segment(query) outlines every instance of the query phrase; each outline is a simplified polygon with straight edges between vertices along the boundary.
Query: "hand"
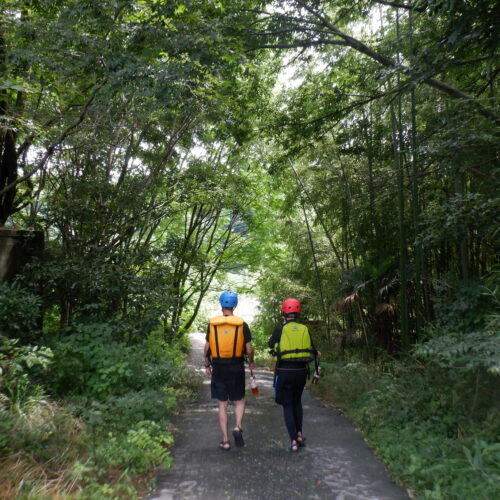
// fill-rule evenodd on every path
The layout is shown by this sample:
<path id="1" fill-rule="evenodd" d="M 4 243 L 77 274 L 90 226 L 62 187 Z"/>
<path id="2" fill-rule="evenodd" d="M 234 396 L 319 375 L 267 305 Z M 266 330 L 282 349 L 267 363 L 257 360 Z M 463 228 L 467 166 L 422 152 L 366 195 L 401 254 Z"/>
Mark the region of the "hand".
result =
<path id="1" fill-rule="evenodd" d="M 316 356 L 318 359 L 321 358 L 321 352 L 317 350 L 316 352 Z"/>
<path id="2" fill-rule="evenodd" d="M 256 369 L 256 365 L 255 362 L 250 362 L 249 365 L 248 364 L 250 370 L 252 371 Z"/>
<path id="3" fill-rule="evenodd" d="M 212 370 L 210 365 L 205 367 L 205 374 L 207 378 L 211 378 L 212 374 Z"/>

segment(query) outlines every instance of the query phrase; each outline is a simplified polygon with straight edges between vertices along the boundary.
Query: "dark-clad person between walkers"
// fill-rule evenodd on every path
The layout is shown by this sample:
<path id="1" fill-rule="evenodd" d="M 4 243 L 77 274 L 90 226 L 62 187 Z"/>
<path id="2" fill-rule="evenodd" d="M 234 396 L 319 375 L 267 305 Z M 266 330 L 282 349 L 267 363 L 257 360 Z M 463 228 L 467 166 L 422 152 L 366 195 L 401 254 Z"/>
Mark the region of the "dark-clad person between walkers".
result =
<path id="1" fill-rule="evenodd" d="M 251 342 L 251 334 L 248 324 L 241 318 L 232 314 L 238 302 L 237 293 L 226 291 L 220 295 L 219 300 L 222 310 L 222 315 L 211 318 L 209 323 L 204 351 L 206 375 L 211 378 L 211 397 L 218 400 L 218 418 L 222 436 L 219 446 L 221 450 L 228 451 L 232 448 L 228 435 L 228 418 L 227 413 L 229 400 L 234 403 L 235 424 L 232 433 L 236 446 L 240 447 L 244 446 L 242 423 L 245 409 L 245 378 L 244 359 L 246 354 L 248 358 L 250 371 L 255 369 L 254 352 Z"/>
<path id="2" fill-rule="evenodd" d="M 272 354 L 277 357 L 274 385 L 276 403 L 282 405 L 285 423 L 290 439 L 289 451 L 296 452 L 304 445 L 306 440 L 302 432 L 303 420 L 302 394 L 309 374 L 309 363 L 322 355 L 314 346 L 307 327 L 297 321 L 301 311 L 301 305 L 299 301 L 293 298 L 288 298 L 282 304 L 282 310 L 284 317 L 284 324 L 277 327 L 269 340 L 268 344 Z"/>

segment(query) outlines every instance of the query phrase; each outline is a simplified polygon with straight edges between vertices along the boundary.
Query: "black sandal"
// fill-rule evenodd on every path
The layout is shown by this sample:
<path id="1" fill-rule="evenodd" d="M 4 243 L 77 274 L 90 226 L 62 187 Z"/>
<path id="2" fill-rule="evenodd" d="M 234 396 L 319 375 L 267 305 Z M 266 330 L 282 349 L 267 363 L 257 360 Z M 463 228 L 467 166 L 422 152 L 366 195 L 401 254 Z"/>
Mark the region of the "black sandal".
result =
<path id="1" fill-rule="evenodd" d="M 299 447 L 303 447 L 306 446 L 306 442 L 305 444 L 306 438 L 301 434 L 296 436 L 296 441 Z"/>
<path id="2" fill-rule="evenodd" d="M 219 448 L 224 451 L 228 451 L 231 449 L 231 445 L 229 441 L 221 441 L 219 444 Z"/>
<path id="3" fill-rule="evenodd" d="M 294 453 L 298 452 L 299 448 L 299 444 L 294 440 L 295 441 L 292 441 L 289 447 L 289 451 Z"/>
<path id="4" fill-rule="evenodd" d="M 243 447 L 244 445 L 243 435 L 242 437 L 243 430 L 240 427 L 236 427 L 233 431 L 232 433 L 235 441 L 235 445 L 238 447 Z"/>

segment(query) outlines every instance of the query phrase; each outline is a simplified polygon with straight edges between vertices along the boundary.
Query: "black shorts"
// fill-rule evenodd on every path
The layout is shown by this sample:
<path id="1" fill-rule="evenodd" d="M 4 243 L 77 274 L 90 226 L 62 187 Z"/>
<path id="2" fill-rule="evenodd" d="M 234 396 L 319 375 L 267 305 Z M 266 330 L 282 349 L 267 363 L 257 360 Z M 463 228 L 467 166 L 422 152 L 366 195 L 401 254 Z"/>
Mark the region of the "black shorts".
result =
<path id="1" fill-rule="evenodd" d="M 277 368 L 275 376 L 275 402 L 282 405 L 300 404 L 302 395 L 307 379 L 307 368 L 295 369 Z"/>
<path id="2" fill-rule="evenodd" d="M 245 392 L 245 376 L 244 365 L 240 364 L 229 364 L 225 365 L 214 365 L 213 367 L 211 383 L 211 397 L 220 401 L 238 401 L 244 398 Z"/>

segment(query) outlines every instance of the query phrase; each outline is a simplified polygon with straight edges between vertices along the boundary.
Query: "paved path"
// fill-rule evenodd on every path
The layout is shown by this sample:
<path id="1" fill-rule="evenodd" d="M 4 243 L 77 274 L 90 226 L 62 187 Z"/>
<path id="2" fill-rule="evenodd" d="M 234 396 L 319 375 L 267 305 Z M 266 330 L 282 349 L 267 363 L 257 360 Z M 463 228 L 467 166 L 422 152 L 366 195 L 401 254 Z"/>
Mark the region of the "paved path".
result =
<path id="1" fill-rule="evenodd" d="M 172 452 L 174 463 L 172 467 L 159 473 L 157 491 L 149 498 L 157 500 L 199 499 L 208 500 L 274 500 L 307 499 L 356 500 L 405 500 L 409 498 L 405 490 L 391 481 L 385 468 L 371 452 L 349 419 L 326 407 L 306 389 L 303 399 L 304 409 L 304 434 L 308 439 L 307 446 L 295 454 L 288 452 L 288 437 L 283 421 L 281 407 L 273 403 L 272 372 L 260 368 L 256 374 L 261 395 L 255 397 L 247 393 L 247 409 L 243 423 L 245 448 L 232 447 L 230 452 L 219 451 L 220 432 L 218 427 L 216 402 L 210 399 L 209 380 L 205 382 L 198 401 L 187 406 L 177 422 L 179 432 Z M 194 368 L 202 373 L 202 358 L 203 334 L 192 334 Z M 230 406 L 230 426 L 235 422 Z"/>

